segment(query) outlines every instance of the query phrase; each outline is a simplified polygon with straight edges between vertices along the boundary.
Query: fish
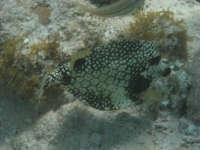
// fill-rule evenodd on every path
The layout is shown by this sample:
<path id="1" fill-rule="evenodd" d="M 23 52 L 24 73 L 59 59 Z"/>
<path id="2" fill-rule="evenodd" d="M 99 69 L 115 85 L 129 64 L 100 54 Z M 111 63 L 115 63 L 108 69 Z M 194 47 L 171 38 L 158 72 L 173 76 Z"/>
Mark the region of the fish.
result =
<path id="1" fill-rule="evenodd" d="M 70 93 L 81 101 L 90 106 L 97 109 L 102 110 L 115 110 L 123 108 L 127 108 L 133 104 L 132 100 L 136 99 L 136 95 L 144 90 L 149 87 L 151 80 L 152 82 L 151 72 L 149 73 L 150 68 L 158 66 L 160 59 L 160 55 L 156 45 L 154 41 L 134 40 L 114 40 L 105 44 L 98 46 L 91 50 L 91 53 L 82 57 L 80 57 L 75 61 L 65 63 L 59 66 L 47 76 L 46 80 L 43 87 L 46 89 L 51 86 L 55 84 L 61 84 L 65 86 Z M 142 72 L 148 75 L 147 76 L 143 76 Z M 81 53 L 77 52 L 78 53 L 74 55 L 79 55 Z M 154 69 L 156 74 L 157 69 Z"/>
<path id="2" fill-rule="evenodd" d="M 94 8 L 86 6 L 81 4 L 76 1 L 73 2 L 83 11 L 88 12 L 95 15 L 105 17 L 112 17 L 125 15 L 130 13 L 144 5 L 145 0 L 119 0 L 119 1 L 107 6 L 105 6 L 98 8 Z"/>

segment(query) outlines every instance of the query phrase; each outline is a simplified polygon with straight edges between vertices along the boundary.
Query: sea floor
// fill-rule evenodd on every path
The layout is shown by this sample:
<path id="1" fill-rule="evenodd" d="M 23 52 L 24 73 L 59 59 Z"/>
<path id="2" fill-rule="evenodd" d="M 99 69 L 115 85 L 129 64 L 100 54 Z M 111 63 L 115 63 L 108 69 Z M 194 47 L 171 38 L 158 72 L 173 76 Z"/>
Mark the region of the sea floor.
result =
<path id="1" fill-rule="evenodd" d="M 6 97 L 0 96 L 0 150 L 200 150 L 200 126 L 193 123 L 184 117 L 180 117 L 172 113 L 168 110 L 161 110 L 157 119 L 153 121 L 140 116 L 136 109 L 129 108 L 125 110 L 111 111 L 100 111 L 85 105 L 78 101 L 71 102 L 63 105 L 56 109 L 43 113 L 36 112 L 32 104 L 21 101 L 16 101 L 14 97 Z M 88 45 L 94 45 L 95 39 L 102 38 L 103 42 L 114 38 L 119 35 L 121 31 L 129 25 L 132 20 L 132 16 L 117 17 L 105 19 L 85 13 L 79 12 L 74 5 L 71 0 L 0 0 L 0 34 L 1 32 L 0 42 L 16 35 L 29 34 L 25 41 L 27 45 L 35 44 L 42 38 L 57 32 L 61 35 L 61 48 L 66 56 L 70 55 L 78 49 L 84 48 L 86 38 L 88 41 Z M 191 58 L 200 50 L 200 3 L 194 0 L 146 0 L 145 5 L 145 11 L 151 10 L 155 10 L 169 9 L 175 12 L 175 17 L 179 19 L 184 19 L 189 35 L 193 36 L 193 40 L 189 44 L 189 54 Z M 38 4 L 41 6 L 41 10 L 33 11 Z M 43 11 L 47 6 L 50 10 Z M 79 0 L 83 3 L 89 1 Z"/>

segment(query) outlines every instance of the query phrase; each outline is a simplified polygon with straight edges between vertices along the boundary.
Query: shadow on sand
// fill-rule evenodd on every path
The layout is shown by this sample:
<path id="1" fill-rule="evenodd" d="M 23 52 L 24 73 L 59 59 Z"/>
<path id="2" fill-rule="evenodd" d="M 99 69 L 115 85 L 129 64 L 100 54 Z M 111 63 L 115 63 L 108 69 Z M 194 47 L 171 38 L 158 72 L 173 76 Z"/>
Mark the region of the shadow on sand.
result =
<path id="1" fill-rule="evenodd" d="M 34 107 L 30 103 L 24 102 L 26 101 L 14 100 L 17 98 L 11 97 L 5 97 L 1 96 L 0 99 L 0 148 L 1 150 L 1 145 L 6 143 L 10 141 L 23 132 L 26 128 L 30 127 L 33 122 L 38 119 L 39 115 L 34 111 Z"/>
<path id="2" fill-rule="evenodd" d="M 151 128 L 151 122 L 147 120 L 141 119 L 131 116 L 127 112 L 122 112 L 114 115 L 113 112 L 103 112 L 97 111 L 97 113 L 92 113 L 86 109 L 79 107 L 73 109 L 73 111 L 64 118 L 66 118 L 63 123 L 57 136 L 50 142 L 57 147 L 54 149 L 63 150 L 110 150 L 119 147 L 124 144 L 131 142 L 133 143 L 136 142 L 138 136 L 142 135 L 146 130 Z"/>

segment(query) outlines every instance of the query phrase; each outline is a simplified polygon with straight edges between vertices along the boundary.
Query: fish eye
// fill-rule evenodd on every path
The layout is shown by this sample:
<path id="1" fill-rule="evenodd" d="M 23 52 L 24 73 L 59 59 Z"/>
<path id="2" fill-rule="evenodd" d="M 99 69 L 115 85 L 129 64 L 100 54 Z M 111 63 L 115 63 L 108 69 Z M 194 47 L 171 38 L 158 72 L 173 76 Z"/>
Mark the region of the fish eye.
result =
<path id="1" fill-rule="evenodd" d="M 153 58 L 151 59 L 150 59 L 149 63 L 152 65 L 156 65 L 160 62 L 161 58 L 161 56 L 157 56 Z"/>
<path id="2" fill-rule="evenodd" d="M 78 71 L 82 69 L 83 65 L 86 61 L 84 58 L 79 58 L 81 59 L 76 60 L 73 67 L 74 71 Z"/>

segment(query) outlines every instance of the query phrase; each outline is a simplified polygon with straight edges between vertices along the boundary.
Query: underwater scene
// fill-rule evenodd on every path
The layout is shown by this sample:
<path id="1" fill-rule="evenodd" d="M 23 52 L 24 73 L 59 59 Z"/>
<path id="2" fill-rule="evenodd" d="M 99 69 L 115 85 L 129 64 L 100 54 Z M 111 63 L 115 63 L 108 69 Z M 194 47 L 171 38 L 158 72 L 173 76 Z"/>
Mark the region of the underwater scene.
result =
<path id="1" fill-rule="evenodd" d="M 200 0 L 0 0 L 0 150 L 200 150 Z"/>

